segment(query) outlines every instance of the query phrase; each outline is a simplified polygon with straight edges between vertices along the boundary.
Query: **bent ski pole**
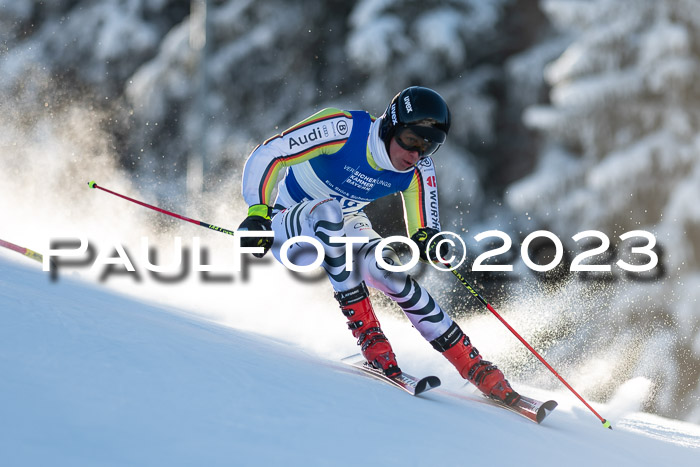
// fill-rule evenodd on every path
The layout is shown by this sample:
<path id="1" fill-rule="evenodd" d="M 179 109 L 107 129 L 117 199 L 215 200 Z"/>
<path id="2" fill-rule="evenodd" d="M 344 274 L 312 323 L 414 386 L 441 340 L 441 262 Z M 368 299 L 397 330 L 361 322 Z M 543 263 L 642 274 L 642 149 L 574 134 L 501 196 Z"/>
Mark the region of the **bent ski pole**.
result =
<path id="1" fill-rule="evenodd" d="M 235 235 L 234 231 L 220 227 L 204 222 L 192 219 L 157 207 L 134 199 L 107 189 L 98 185 L 95 181 L 92 181 L 87 183 L 90 188 L 96 188 L 119 197 L 156 211 L 197 225 L 230 235 Z"/>
<path id="2" fill-rule="evenodd" d="M 505 320 L 471 285 L 457 270 L 452 268 L 448 263 L 444 263 L 461 283 L 465 286 L 472 296 L 476 298 L 512 332 L 521 342 L 529 350 L 583 403 L 602 423 L 605 428 L 612 429 L 611 423 L 599 415 L 589 404 L 585 399 L 576 392 L 540 354 L 523 338 Z"/>

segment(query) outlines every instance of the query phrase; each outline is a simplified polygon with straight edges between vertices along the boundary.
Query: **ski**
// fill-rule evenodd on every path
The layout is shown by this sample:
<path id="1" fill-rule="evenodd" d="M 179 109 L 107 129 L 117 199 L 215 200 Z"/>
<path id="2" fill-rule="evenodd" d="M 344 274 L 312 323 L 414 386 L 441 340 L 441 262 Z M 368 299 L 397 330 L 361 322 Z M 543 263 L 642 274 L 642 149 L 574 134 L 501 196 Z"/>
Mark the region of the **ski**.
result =
<path id="1" fill-rule="evenodd" d="M 539 424 L 557 407 L 558 403 L 552 399 L 544 402 L 521 395 L 519 400 L 510 406 L 507 405 L 501 401 L 487 396 L 483 396 L 494 405 L 507 409 L 520 415 L 534 422 Z"/>
<path id="2" fill-rule="evenodd" d="M 472 395 L 463 394 L 443 389 L 438 390 L 442 394 L 473 402 L 482 403 L 497 407 L 503 408 L 520 415 L 529 420 L 539 424 L 557 407 L 558 403 L 552 399 L 544 402 L 525 396 L 521 395 L 520 400 L 516 402 L 513 406 L 508 406 L 500 400 L 492 398 L 481 393 Z"/>
<path id="3" fill-rule="evenodd" d="M 429 390 L 440 386 L 441 382 L 437 376 L 429 376 L 421 378 L 415 377 L 403 372 L 399 376 L 391 378 L 386 376 L 382 371 L 376 368 L 367 362 L 361 354 L 356 354 L 351 356 L 343 358 L 341 361 L 353 367 L 363 371 L 366 374 L 401 389 L 414 396 L 421 394 Z"/>

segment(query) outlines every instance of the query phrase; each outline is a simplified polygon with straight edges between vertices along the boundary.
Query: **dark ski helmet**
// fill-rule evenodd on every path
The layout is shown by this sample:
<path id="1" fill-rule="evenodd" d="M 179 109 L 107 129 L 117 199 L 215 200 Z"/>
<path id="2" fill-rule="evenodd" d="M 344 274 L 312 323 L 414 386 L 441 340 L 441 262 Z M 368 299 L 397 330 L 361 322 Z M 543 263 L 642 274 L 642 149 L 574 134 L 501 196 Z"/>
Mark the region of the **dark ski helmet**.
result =
<path id="1" fill-rule="evenodd" d="M 449 108 L 443 98 L 436 92 L 428 88 L 417 86 L 413 86 L 403 90 L 394 97 L 382 117 L 382 123 L 380 129 L 380 137 L 384 142 L 388 152 L 391 139 L 397 135 L 397 143 L 405 149 L 418 151 L 422 158 L 431 155 L 444 143 L 450 127 L 451 121 Z M 418 144 L 406 143 L 419 140 Z M 402 134 L 407 136 L 401 138 Z"/>

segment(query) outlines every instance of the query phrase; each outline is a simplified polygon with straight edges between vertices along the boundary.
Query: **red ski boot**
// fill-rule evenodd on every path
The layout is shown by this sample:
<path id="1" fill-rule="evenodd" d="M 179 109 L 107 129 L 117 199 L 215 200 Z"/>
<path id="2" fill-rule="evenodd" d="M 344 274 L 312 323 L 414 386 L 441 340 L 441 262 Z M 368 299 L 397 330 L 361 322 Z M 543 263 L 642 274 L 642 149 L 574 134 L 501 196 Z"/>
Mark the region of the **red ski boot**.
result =
<path id="1" fill-rule="evenodd" d="M 490 362 L 483 360 L 477 349 L 472 346 L 468 337 L 462 331 L 457 324 L 453 323 L 446 333 L 431 342 L 434 348 L 442 353 L 455 367 L 463 378 L 467 379 L 486 395 L 499 400 L 508 405 L 514 404 L 521 396 L 513 390 L 501 371 Z"/>
<path id="2" fill-rule="evenodd" d="M 334 294 L 340 305 L 341 311 L 349 320 L 347 324 L 354 337 L 358 338 L 358 343 L 361 347 L 362 353 L 366 360 L 377 368 L 382 370 L 387 377 L 394 377 L 400 375 L 401 371 L 397 364 L 395 355 L 390 344 L 381 329 L 377 318 L 373 310 L 366 285 L 363 281 L 359 286 L 352 289 Z"/>

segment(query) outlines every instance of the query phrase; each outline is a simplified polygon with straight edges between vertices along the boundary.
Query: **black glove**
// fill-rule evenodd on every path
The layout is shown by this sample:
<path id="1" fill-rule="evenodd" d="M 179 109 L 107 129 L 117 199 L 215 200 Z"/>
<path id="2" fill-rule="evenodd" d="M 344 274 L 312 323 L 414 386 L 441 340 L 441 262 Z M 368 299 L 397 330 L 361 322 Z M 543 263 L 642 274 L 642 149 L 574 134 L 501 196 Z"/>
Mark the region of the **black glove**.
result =
<path id="1" fill-rule="evenodd" d="M 271 220 L 269 215 L 271 210 L 267 205 L 252 205 L 249 209 L 247 218 L 239 225 L 238 231 L 271 231 Z M 265 255 L 272 245 L 273 241 L 273 237 L 242 237 L 240 244 L 243 247 L 261 247 L 265 250 L 261 253 L 253 253 L 254 257 L 261 258 Z"/>
<path id="2" fill-rule="evenodd" d="M 436 255 L 436 247 L 442 238 L 440 235 L 434 239 L 432 238 L 440 232 L 434 228 L 424 227 L 415 232 L 411 237 L 411 240 L 418 246 L 420 254 L 420 259 L 424 262 L 439 262 Z M 440 248 L 440 257 L 446 259 L 449 252 L 449 243 L 443 242 Z M 433 239 L 429 245 L 428 242 Z"/>

